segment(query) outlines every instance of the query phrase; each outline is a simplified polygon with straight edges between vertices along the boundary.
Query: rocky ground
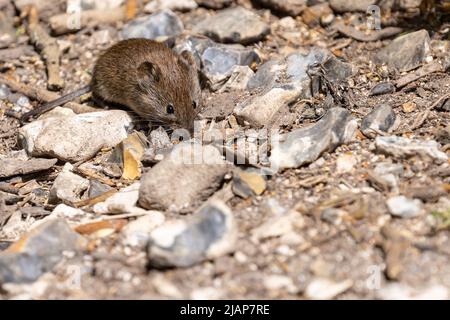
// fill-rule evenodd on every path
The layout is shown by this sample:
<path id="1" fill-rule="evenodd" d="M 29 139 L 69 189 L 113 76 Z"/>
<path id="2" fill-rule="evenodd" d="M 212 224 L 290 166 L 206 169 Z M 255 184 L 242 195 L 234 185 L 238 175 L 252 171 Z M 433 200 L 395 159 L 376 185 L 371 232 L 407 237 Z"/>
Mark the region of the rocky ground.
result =
<path id="1" fill-rule="evenodd" d="M 0 299 L 121 299 L 341 299 L 450 298 L 450 122 L 450 38 L 449 7 L 447 1 L 351 1 L 261 0 L 81 1 L 81 7 L 67 7 L 64 1 L 26 1 L 0 0 L 0 251 Z M 88 94 L 27 123 L 20 123 L 20 116 L 41 104 L 88 84 L 97 55 L 117 41 L 138 36 L 163 41 L 177 52 L 188 50 L 195 56 L 202 82 L 203 103 L 193 140 L 181 140 L 124 110 L 98 108 Z M 178 161 L 180 153 L 203 155 L 203 162 Z M 81 9 L 81 19 L 70 22 Z"/>

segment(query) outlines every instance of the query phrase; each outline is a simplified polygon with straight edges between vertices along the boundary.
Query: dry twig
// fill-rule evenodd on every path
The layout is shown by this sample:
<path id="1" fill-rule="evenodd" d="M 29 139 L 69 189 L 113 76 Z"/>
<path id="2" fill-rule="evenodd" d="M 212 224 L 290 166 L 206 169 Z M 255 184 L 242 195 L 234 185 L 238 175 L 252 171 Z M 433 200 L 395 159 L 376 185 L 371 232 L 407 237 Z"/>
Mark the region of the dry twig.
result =
<path id="1" fill-rule="evenodd" d="M 366 33 L 356 29 L 341 22 L 337 22 L 334 27 L 337 31 L 346 36 L 352 38 L 356 40 L 365 42 L 376 41 L 391 37 L 401 32 L 403 29 L 396 27 L 390 27 L 384 28 L 380 30 L 371 30 L 371 32 L 367 34 Z"/>
<path id="2" fill-rule="evenodd" d="M 88 26 L 95 26 L 101 24 L 105 24 L 117 22 L 126 20 L 127 10 L 125 6 L 122 6 L 117 8 L 111 9 L 106 12 L 103 10 L 89 10 L 83 11 L 79 13 L 79 17 L 74 16 L 74 14 L 62 14 L 53 16 L 49 20 L 51 28 L 54 34 L 58 35 L 70 32 L 73 32 Z M 80 19 L 73 24 L 69 22 L 75 18 L 75 19 Z"/>
<path id="3" fill-rule="evenodd" d="M 436 61 L 429 64 L 423 66 L 412 73 L 410 73 L 402 77 L 396 81 L 396 86 L 397 88 L 401 88 L 412 82 L 413 82 L 423 77 L 432 73 L 439 72 L 445 72 L 444 67 L 438 62 Z"/>
<path id="4" fill-rule="evenodd" d="M 60 54 L 59 47 L 55 38 L 51 37 L 43 27 L 39 23 L 38 13 L 35 7 L 31 7 L 29 13 L 27 31 L 31 41 L 42 56 L 46 63 L 48 79 L 47 88 L 51 90 L 59 90 L 64 86 L 64 82 L 59 73 L 60 65 Z"/>
<path id="5" fill-rule="evenodd" d="M 35 86 L 28 85 L 18 82 L 11 77 L 4 74 L 0 74 L 0 83 L 6 84 L 10 89 L 14 91 L 19 92 L 34 100 L 42 102 L 48 102 L 56 99 L 60 97 L 58 94 L 44 89 L 39 88 Z M 64 105 L 71 109 L 76 113 L 82 113 L 93 112 L 98 111 L 98 109 L 73 102 L 69 102 Z"/>
<path id="6" fill-rule="evenodd" d="M 450 93 L 446 93 L 448 94 L 443 95 L 427 108 L 425 111 L 421 112 L 414 122 L 410 130 L 414 130 L 420 127 L 421 127 L 428 117 L 431 111 L 442 102 L 448 98 L 450 98 Z"/>
<path id="7" fill-rule="evenodd" d="M 2 49 L 0 51 L 0 61 L 8 61 L 12 60 L 17 59 L 24 56 L 32 56 L 36 54 L 33 49 L 33 47 L 27 45 L 23 45 L 18 47 Z"/>

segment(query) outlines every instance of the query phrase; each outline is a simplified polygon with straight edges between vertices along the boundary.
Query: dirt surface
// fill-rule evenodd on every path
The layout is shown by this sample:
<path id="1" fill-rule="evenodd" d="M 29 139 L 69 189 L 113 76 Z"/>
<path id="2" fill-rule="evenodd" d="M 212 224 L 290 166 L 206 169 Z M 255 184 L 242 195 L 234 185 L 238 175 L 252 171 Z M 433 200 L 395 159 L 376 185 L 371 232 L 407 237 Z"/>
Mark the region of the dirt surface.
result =
<path id="1" fill-rule="evenodd" d="M 30 284 L 8 284 L 0 293 L 0 298 L 7 299 L 18 296 L 40 299 L 100 299 L 209 298 L 232 299 L 298 299 L 307 297 L 305 290 L 314 279 L 327 278 L 337 283 L 350 280 L 350 287 L 333 298 L 344 299 L 363 299 L 386 298 L 383 290 L 394 284 L 420 291 L 438 285 L 450 290 L 450 196 L 449 162 L 440 164 L 418 157 L 400 159 L 375 151 L 373 139 L 358 133 L 355 140 L 321 156 L 311 164 L 285 170 L 270 177 L 264 194 L 245 199 L 235 196 L 227 202 L 235 217 L 239 232 L 235 252 L 188 268 L 175 268 L 164 270 L 148 269 L 146 253 L 120 244 L 118 231 L 109 236 L 89 238 L 89 251 L 73 257 L 69 254 L 50 272 Z M 351 40 L 325 27 L 306 25 L 301 15 L 292 19 L 295 27 L 289 32 L 279 25 L 285 15 L 256 6 L 247 1 L 237 1 L 258 14 L 272 27 L 266 39 L 247 46 L 257 49 L 263 62 L 314 46 L 328 48 L 337 56 L 350 63 L 356 72 L 349 80 L 348 93 L 355 104 L 345 106 L 358 121 L 380 104 L 389 104 L 401 122 L 393 134 L 423 140 L 435 140 L 441 144 L 440 150 L 448 153 L 450 140 L 450 112 L 434 107 L 420 126 L 413 128 L 416 120 L 437 100 L 450 92 L 450 73 L 437 72 L 421 78 L 392 93 L 369 97 L 369 92 L 375 84 L 385 81 L 395 82 L 403 74 L 376 65 L 369 60 L 375 52 L 393 40 L 389 39 L 370 42 Z M 118 40 L 122 23 L 85 28 L 78 32 L 57 36 L 58 41 L 66 42 L 71 48 L 62 54 L 60 71 L 65 83 L 64 92 L 69 92 L 88 83 L 96 56 Z M 40 56 L 36 54 L 0 63 L 1 72 L 12 75 L 21 82 L 42 88 L 46 87 L 46 67 Z M 285 235 L 256 240 L 251 237 L 252 231 L 276 214 L 278 210 L 295 210 L 303 217 Z M 281 131 L 288 132 L 315 122 L 321 117 L 324 96 L 318 96 L 308 102 L 299 101 L 289 108 L 295 116 L 292 123 L 282 122 Z M 21 122 L 5 113 L 14 104 L 0 99 L 0 155 L 6 155 L 12 151 L 21 149 L 16 138 Z M 411 219 L 396 218 L 389 213 L 385 200 L 396 194 L 414 195 L 421 193 L 424 213 Z M 399 192 L 394 192 L 376 183 L 369 177 L 376 165 L 385 161 L 402 164 L 404 173 L 399 182 Z M 23 206 L 41 206 L 51 211 L 55 207 L 46 203 L 48 191 L 65 162 L 59 161 L 51 170 L 20 178 L 18 184 L 35 178 L 43 194 L 42 199 L 19 204 Z M 431 26 L 425 21 L 415 24 L 409 21 L 406 25 L 408 31 L 426 28 L 432 40 L 448 42 L 450 24 L 445 22 Z M 246 93 L 223 94 L 211 93 L 205 91 L 220 108 L 220 121 L 230 115 L 236 102 L 245 97 Z M 198 7 L 188 12 L 177 12 L 188 31 L 198 19 L 216 11 Z M 340 173 L 337 169 L 338 159 L 350 155 L 356 164 L 348 171 Z M 332 221 L 323 217 L 324 208 L 336 208 L 342 215 Z M 288 284 L 271 285 L 267 283 L 276 274 L 290 279 Z M 18 43 L 25 44 L 28 38 L 17 17 Z M 341 16 L 348 19 L 365 19 L 364 13 L 346 13 Z M 434 60 L 449 54 L 448 50 L 433 50 Z M 109 31 L 106 43 L 98 40 L 99 32 Z M 389 270 L 400 265 L 401 272 L 392 276 Z M 386 236 L 383 230 L 389 227 L 394 235 Z M 0 246 L 8 247 L 9 242 L 0 240 Z M 433 190 L 441 195 L 433 198 Z M 39 103 L 30 99 L 33 107 Z M 79 284 L 72 282 L 80 276 Z"/>

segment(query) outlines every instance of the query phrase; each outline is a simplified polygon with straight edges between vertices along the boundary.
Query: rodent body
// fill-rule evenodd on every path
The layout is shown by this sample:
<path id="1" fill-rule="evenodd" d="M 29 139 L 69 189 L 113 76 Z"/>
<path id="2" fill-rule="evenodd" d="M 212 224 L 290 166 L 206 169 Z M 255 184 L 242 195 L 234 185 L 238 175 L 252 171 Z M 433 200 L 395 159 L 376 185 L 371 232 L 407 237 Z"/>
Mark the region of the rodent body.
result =
<path id="1" fill-rule="evenodd" d="M 168 125 L 172 127 L 179 127 L 192 130 L 195 117 L 201 104 L 201 91 L 195 65 L 195 59 L 186 51 L 178 55 L 163 44 L 148 39 L 127 39 L 119 42 L 108 49 L 99 57 L 94 67 L 92 80 L 89 86 L 50 102 L 24 116 L 39 114 L 71 100 L 75 97 L 85 93 L 91 90 L 94 100 L 114 103 L 128 107 L 144 119 L 156 124 Z"/>

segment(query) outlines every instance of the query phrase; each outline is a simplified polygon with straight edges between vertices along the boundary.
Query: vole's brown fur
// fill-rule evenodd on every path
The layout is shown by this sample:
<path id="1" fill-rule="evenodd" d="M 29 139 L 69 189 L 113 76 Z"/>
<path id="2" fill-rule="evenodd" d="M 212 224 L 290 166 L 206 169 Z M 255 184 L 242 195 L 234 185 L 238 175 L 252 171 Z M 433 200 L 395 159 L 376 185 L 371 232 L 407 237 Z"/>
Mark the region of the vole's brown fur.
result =
<path id="1" fill-rule="evenodd" d="M 175 53 L 163 44 L 145 39 L 130 39 L 119 42 L 108 49 L 99 57 L 95 65 L 90 86 L 94 99 L 123 105 L 134 111 L 144 119 L 149 120 L 156 124 L 163 124 L 192 130 L 195 117 L 201 104 L 201 93 L 194 59 L 191 54 L 186 51 L 179 55 Z M 46 111 L 53 106 L 51 102 L 41 108 L 32 111 L 29 115 L 39 114 L 39 109 Z M 59 104 L 66 102 L 63 97 L 57 100 Z M 86 88 L 82 93 L 87 92 Z M 74 98 L 73 93 L 70 99 Z"/>

